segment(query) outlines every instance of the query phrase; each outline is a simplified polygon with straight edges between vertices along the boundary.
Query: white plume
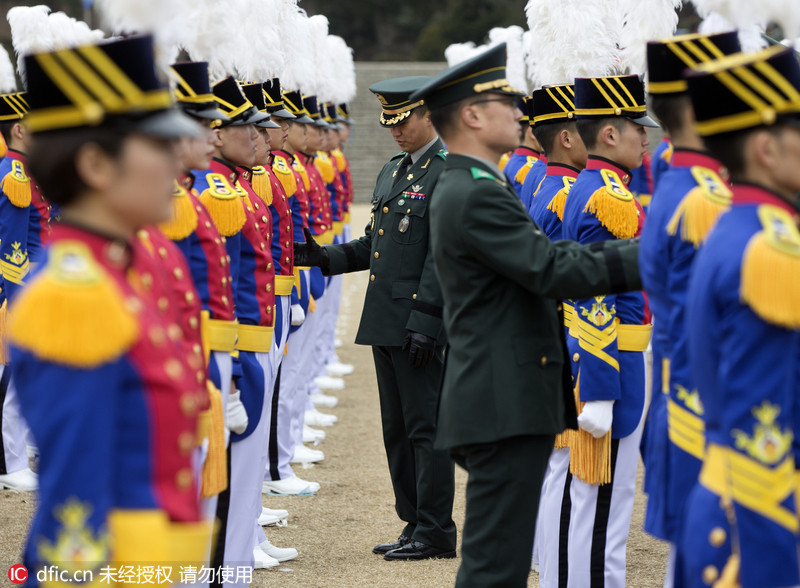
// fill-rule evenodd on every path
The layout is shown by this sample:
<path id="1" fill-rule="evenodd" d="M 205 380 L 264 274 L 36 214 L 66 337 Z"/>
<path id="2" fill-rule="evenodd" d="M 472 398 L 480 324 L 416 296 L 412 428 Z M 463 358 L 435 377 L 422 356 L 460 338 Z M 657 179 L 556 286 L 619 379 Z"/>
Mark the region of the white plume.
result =
<path id="1" fill-rule="evenodd" d="M 530 30 L 525 30 L 522 36 L 523 51 L 526 75 L 528 82 L 528 88 L 535 89 L 541 85 L 534 75 L 533 69 L 534 70 L 536 59 L 532 52 L 533 34 Z"/>
<path id="2" fill-rule="evenodd" d="M 31 7 L 23 6 L 12 7 L 7 14 L 7 19 L 10 25 L 13 47 L 17 55 L 17 69 L 21 78 L 25 81 L 23 57 L 28 54 L 48 51 L 52 50 L 53 45 L 48 24 L 48 15 L 51 9 L 43 4 Z"/>
<path id="3" fill-rule="evenodd" d="M 755 51 L 766 47 L 766 42 L 761 36 L 766 27 L 767 21 L 759 3 L 736 0 L 692 0 L 698 13 L 704 20 L 699 27 L 699 32 L 706 34 L 728 31 L 738 29 L 740 44 L 743 52 Z"/>
<path id="4" fill-rule="evenodd" d="M 511 86 L 512 87 L 528 93 L 528 84 L 526 76 L 526 70 L 523 40 L 523 29 L 518 26 L 514 25 L 506 28 L 495 27 L 489 31 L 489 45 L 492 46 L 505 42 L 507 53 L 506 76 Z"/>
<path id="5" fill-rule="evenodd" d="M 48 18 L 48 25 L 52 41 L 52 49 L 57 50 L 81 45 L 96 44 L 104 38 L 104 34 L 102 30 L 92 30 L 85 22 L 77 20 L 69 16 L 63 12 L 56 12 L 50 14 Z"/>
<path id="6" fill-rule="evenodd" d="M 469 41 L 464 43 L 455 43 L 450 45 L 446 48 L 444 54 L 449 68 L 450 67 L 467 60 L 482 52 L 487 49 L 487 45 L 476 46 L 474 42 Z"/>
<path id="7" fill-rule="evenodd" d="M 531 32 L 528 53 L 528 78 L 541 85 L 572 83 L 575 77 L 600 76 L 616 73 L 619 69 L 621 58 L 619 49 L 621 38 L 620 0 L 529 0 L 525 9 L 528 25 Z M 582 31 L 586 34 L 575 34 L 568 31 Z"/>
<path id="8" fill-rule="evenodd" d="M 335 104 L 348 103 L 354 99 L 356 94 L 356 74 L 353 59 L 353 51 L 340 36 L 332 35 L 328 35 L 326 40 L 327 52 L 334 71 L 333 79 L 336 81 L 331 90 L 331 99 Z"/>
<path id="9" fill-rule="evenodd" d="M 11 61 L 9 54 L 4 47 L 0 46 L 0 93 L 12 93 L 17 91 L 17 86 L 14 66 Z"/>
<path id="10" fill-rule="evenodd" d="M 646 46 L 648 41 L 659 40 L 673 35 L 676 30 L 678 22 L 678 12 L 683 0 L 624 0 L 624 12 L 621 38 L 622 56 L 621 69 L 627 69 L 630 74 L 643 74 L 646 70 Z"/>
<path id="11" fill-rule="evenodd" d="M 240 79 L 253 82 L 264 82 L 275 76 L 283 69 L 284 53 L 277 32 L 277 27 L 272 15 L 280 8 L 281 0 L 237 0 L 241 14 L 247 14 L 236 33 L 239 47 L 234 57 L 235 67 Z"/>
<path id="12" fill-rule="evenodd" d="M 190 4 L 190 8 L 182 20 L 182 25 L 189 31 L 182 44 L 193 61 L 208 61 L 211 81 L 214 83 L 230 75 L 234 75 L 233 56 L 237 49 L 236 32 L 241 23 L 240 18 L 230 7 L 230 3 L 217 0 L 193 0 Z"/>
<path id="13" fill-rule="evenodd" d="M 315 64 L 315 78 L 312 87 L 312 93 L 318 96 L 320 103 L 331 100 L 330 94 L 332 87 L 337 82 L 332 77 L 332 73 L 326 53 L 326 39 L 328 35 L 328 19 L 323 15 L 313 15 L 308 18 L 308 24 L 311 43 L 311 49 Z"/>
<path id="14" fill-rule="evenodd" d="M 780 26 L 783 33 L 784 37 L 791 39 L 796 38 L 800 36 L 800 7 L 796 0 L 761 0 L 758 5 L 759 12 L 767 22 L 772 22 Z"/>
<path id="15" fill-rule="evenodd" d="M 114 34 L 127 35 L 138 33 L 153 33 L 157 65 L 165 73 L 169 64 L 174 62 L 187 36 L 192 33 L 185 20 L 195 2 L 191 0 L 96 0 L 96 5 L 103 22 Z"/>
<path id="16" fill-rule="evenodd" d="M 284 17 L 285 22 L 280 29 L 281 44 L 284 49 L 284 68 L 280 76 L 282 87 L 288 90 L 298 90 L 302 93 L 309 94 L 314 93 L 316 69 L 315 57 L 312 47 L 309 20 L 305 12 L 297 7 L 296 0 L 289 0 Z"/>

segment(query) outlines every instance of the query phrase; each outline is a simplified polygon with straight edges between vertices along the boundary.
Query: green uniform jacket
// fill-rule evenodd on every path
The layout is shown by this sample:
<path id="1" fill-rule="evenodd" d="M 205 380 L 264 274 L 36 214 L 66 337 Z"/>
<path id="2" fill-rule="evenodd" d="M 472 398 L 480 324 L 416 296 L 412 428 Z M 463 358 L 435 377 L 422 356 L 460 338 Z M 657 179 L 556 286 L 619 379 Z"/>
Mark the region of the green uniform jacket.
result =
<path id="1" fill-rule="evenodd" d="M 584 246 L 568 241 L 551 242 L 530 218 L 512 188 L 483 162 L 466 156 L 449 154 L 431 209 L 432 250 L 445 303 L 444 319 L 448 337 L 448 352 L 439 413 L 437 447 L 446 449 L 472 444 L 489 443 L 514 436 L 562 433 L 566 426 L 576 427 L 575 410 L 559 300 L 640 289 L 636 241 L 615 241 Z"/>
<path id="2" fill-rule="evenodd" d="M 445 339 L 442 317 L 443 302 L 430 251 L 428 210 L 438 178 L 444 167 L 446 154 L 441 141 L 437 140 L 406 172 L 404 177 L 395 185 L 395 177 L 405 153 L 398 154 L 385 165 L 378 176 L 372 202 L 371 218 L 363 237 L 345 244 L 326 246 L 330 261 L 329 274 L 336 274 L 369 269 L 370 277 L 356 343 L 377 346 L 401 346 L 408 330 L 425 334 L 443 344 Z"/>

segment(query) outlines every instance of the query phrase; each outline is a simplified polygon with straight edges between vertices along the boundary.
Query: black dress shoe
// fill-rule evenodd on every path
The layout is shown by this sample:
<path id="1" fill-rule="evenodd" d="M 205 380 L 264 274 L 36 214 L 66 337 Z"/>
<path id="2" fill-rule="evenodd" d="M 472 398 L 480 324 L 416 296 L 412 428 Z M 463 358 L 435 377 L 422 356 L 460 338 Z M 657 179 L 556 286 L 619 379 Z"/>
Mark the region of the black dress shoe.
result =
<path id="1" fill-rule="evenodd" d="M 411 540 L 403 546 L 386 553 L 383 559 L 391 561 L 405 561 L 431 559 L 431 558 L 440 559 L 456 558 L 456 554 L 455 550 L 447 549 L 443 549 L 427 545 L 417 541 Z"/>
<path id="2" fill-rule="evenodd" d="M 402 547 L 411 541 L 411 538 L 401 534 L 398 539 L 394 542 L 380 544 L 375 546 L 372 551 L 377 554 L 384 554 L 388 552 Z"/>

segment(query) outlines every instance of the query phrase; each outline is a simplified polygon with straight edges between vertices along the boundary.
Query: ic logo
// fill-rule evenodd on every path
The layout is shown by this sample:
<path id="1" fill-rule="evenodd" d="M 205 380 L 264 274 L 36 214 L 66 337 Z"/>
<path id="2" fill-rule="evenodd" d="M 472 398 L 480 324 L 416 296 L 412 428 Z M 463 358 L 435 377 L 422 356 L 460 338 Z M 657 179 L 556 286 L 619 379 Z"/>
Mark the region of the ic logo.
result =
<path id="1" fill-rule="evenodd" d="M 28 571 L 25 566 L 20 564 L 17 564 L 10 567 L 8 572 L 8 576 L 10 581 L 15 584 L 22 584 L 27 580 L 28 576 Z"/>

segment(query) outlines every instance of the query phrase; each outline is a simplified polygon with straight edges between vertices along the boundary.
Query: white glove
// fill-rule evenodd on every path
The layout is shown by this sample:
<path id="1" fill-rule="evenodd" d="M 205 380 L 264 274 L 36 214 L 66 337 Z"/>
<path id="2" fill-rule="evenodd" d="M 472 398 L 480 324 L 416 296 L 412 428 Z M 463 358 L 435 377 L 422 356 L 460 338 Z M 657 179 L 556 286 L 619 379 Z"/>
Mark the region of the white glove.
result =
<path id="1" fill-rule="evenodd" d="M 306 316 L 301 305 L 299 304 L 293 304 L 290 309 L 291 311 L 291 326 L 298 326 L 302 325 L 304 321 Z"/>
<path id="2" fill-rule="evenodd" d="M 248 423 L 248 416 L 244 406 L 240 399 L 240 393 L 237 389 L 234 393 L 231 393 L 227 401 L 226 409 L 227 421 L 227 427 L 233 432 L 239 434 L 243 433 L 247 427 Z"/>
<path id="3" fill-rule="evenodd" d="M 578 424 L 580 428 L 589 433 L 595 438 L 601 438 L 610 431 L 612 425 L 614 400 L 599 400 L 586 402 L 581 413 L 578 417 Z"/>

